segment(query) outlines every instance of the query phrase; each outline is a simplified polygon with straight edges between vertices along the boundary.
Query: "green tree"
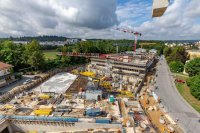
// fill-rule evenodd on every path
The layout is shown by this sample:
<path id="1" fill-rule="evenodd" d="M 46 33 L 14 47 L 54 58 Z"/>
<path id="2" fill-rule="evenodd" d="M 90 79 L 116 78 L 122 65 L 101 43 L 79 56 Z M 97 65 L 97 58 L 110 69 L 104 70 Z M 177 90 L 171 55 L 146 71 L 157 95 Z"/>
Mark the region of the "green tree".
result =
<path id="1" fill-rule="evenodd" d="M 163 51 L 163 54 L 166 56 L 164 57 L 168 57 L 171 53 L 171 48 L 169 47 L 165 47 Z"/>
<path id="2" fill-rule="evenodd" d="M 190 90 L 191 94 L 199 100 L 200 100 L 200 75 L 192 77 L 191 77 L 187 79 L 187 84 L 190 88 Z"/>
<path id="3" fill-rule="evenodd" d="M 176 73 L 183 72 L 184 68 L 184 64 L 182 62 L 178 61 L 173 61 L 171 62 L 170 62 L 169 66 L 171 71 L 174 72 L 178 72 Z"/>
<path id="4" fill-rule="evenodd" d="M 29 65 L 37 70 L 39 70 L 43 68 L 44 68 L 45 62 L 44 54 L 43 53 L 40 46 L 39 42 L 35 40 L 33 40 L 33 41 L 25 46 L 24 57 L 24 59 L 27 59 L 27 62 Z"/>
<path id="5" fill-rule="evenodd" d="M 186 71 L 189 75 L 190 76 L 200 75 L 200 58 L 194 58 L 194 59 L 190 61 L 187 63 L 186 64 L 185 69 Z"/>
<path id="6" fill-rule="evenodd" d="M 168 57 L 167 55 L 167 59 L 166 57 L 168 63 L 170 63 L 172 61 L 182 61 L 180 62 L 185 63 L 187 59 L 187 53 L 184 47 L 180 46 L 175 46 L 177 47 L 173 47 L 172 50 L 172 51 Z"/>
<path id="7" fill-rule="evenodd" d="M 24 46 L 23 45 L 19 45 L 15 44 L 11 41 L 5 41 L 1 43 L 0 46 L 0 60 L 1 60 L 9 64 L 12 64 L 13 65 L 15 70 L 18 69 L 24 65 L 23 60 L 22 56 L 23 57 Z"/>

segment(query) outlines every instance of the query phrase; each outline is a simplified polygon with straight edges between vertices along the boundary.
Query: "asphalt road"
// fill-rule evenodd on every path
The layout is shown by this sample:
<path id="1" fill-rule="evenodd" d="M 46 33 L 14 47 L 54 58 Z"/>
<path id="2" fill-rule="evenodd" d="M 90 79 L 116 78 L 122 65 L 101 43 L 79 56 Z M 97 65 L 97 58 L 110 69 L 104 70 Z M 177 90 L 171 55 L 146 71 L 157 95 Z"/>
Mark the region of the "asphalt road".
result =
<path id="1" fill-rule="evenodd" d="M 187 133 L 200 133 L 200 114 L 189 105 L 183 98 L 179 93 L 175 86 L 175 84 L 173 80 L 173 78 L 170 71 L 169 72 L 168 66 L 166 62 L 166 60 L 162 59 L 158 64 L 157 73 L 156 84 L 158 87 L 158 88 L 155 93 L 161 98 L 161 102 L 164 106 L 167 111 L 174 120 L 178 119 L 178 120 L 177 124 L 181 126 L 184 130 Z"/>
<path id="2" fill-rule="evenodd" d="M 32 77 L 34 76 L 23 76 L 22 79 L 11 84 L 4 87 L 0 88 L 0 95 L 3 93 L 5 93 L 11 90 L 17 86 L 19 86 L 23 84 L 26 80 L 31 78 Z"/>

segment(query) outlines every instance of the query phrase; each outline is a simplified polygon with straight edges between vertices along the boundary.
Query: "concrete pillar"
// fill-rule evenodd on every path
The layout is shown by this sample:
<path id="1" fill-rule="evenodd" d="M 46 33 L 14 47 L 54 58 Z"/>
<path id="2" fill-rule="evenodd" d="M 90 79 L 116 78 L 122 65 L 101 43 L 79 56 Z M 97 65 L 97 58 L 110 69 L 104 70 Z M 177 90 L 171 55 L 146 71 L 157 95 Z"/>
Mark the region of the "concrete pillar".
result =
<path id="1" fill-rule="evenodd" d="M 9 124 L 8 129 L 9 133 L 13 133 L 11 126 Z"/>

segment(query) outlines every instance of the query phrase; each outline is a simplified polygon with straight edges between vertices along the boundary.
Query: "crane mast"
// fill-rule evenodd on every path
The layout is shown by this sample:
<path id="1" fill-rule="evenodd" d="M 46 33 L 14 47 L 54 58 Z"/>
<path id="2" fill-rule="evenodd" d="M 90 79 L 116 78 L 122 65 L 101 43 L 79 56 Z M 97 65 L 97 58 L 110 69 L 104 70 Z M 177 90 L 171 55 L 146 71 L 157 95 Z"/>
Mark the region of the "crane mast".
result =
<path id="1" fill-rule="evenodd" d="M 133 55 L 136 51 L 137 47 L 138 37 L 142 35 L 142 34 L 136 31 L 125 29 L 116 28 L 115 30 L 122 31 L 120 32 L 128 33 L 134 35 L 134 40 L 133 51 Z"/>

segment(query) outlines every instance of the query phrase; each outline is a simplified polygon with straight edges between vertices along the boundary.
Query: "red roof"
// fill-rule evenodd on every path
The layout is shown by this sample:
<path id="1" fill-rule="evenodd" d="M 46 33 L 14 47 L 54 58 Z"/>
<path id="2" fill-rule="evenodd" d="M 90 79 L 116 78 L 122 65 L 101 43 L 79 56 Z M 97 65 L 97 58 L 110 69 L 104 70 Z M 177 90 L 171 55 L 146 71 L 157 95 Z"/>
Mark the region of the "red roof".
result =
<path id="1" fill-rule="evenodd" d="M 12 67 L 14 66 L 1 62 L 0 63 L 0 70 L 7 69 Z"/>

